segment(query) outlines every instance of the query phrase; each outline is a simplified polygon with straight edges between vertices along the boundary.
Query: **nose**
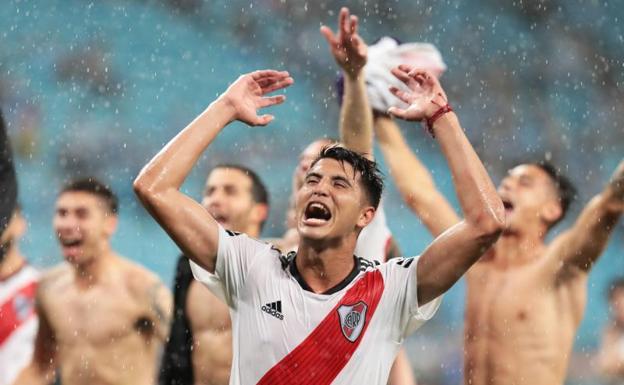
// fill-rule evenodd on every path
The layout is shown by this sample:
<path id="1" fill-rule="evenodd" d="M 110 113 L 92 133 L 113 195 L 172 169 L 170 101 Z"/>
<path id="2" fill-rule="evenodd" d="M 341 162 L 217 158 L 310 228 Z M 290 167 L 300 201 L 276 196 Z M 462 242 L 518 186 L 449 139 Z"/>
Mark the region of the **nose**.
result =
<path id="1" fill-rule="evenodd" d="M 507 193 L 513 190 L 513 182 L 510 177 L 505 177 L 501 182 L 498 188 L 498 192 L 501 193 Z"/>
<path id="2" fill-rule="evenodd" d="M 326 196 L 328 196 L 329 182 L 324 178 L 322 178 L 319 182 L 314 185 L 312 191 L 313 195 Z"/>
<path id="3" fill-rule="evenodd" d="M 79 223 L 73 215 L 65 215 L 63 216 L 58 216 L 56 220 L 56 228 L 58 233 L 68 233 L 79 228 Z"/>
<path id="4" fill-rule="evenodd" d="M 223 192 L 222 192 L 218 189 L 217 189 L 210 193 L 212 194 L 203 197 L 205 198 L 202 200 L 202 204 L 205 208 L 209 209 L 218 208 L 223 204 Z"/>

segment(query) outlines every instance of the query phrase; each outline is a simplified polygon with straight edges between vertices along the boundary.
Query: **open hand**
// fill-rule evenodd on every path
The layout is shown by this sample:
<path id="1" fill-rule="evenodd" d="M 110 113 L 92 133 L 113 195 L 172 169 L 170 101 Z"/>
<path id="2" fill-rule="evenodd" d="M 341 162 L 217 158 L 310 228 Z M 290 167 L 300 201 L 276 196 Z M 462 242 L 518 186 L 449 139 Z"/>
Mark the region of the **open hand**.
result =
<path id="1" fill-rule="evenodd" d="M 345 6 L 340 10 L 337 36 L 336 36 L 328 26 L 322 26 L 320 31 L 329 43 L 330 49 L 336 61 L 344 71 L 352 75 L 357 75 L 366 64 L 368 47 L 363 40 L 357 33 L 358 23 L 358 18 L 354 15 L 349 15 L 349 11 Z"/>
<path id="2" fill-rule="evenodd" d="M 390 87 L 390 91 L 399 99 L 408 104 L 408 107 L 404 109 L 394 107 L 388 108 L 388 113 L 398 118 L 411 121 L 418 121 L 429 118 L 437 111 L 447 104 L 447 98 L 445 93 L 436 77 L 428 71 L 412 68 L 406 65 L 401 65 L 391 70 L 393 75 L 403 82 L 407 86 L 409 90 L 405 91 L 395 87 Z"/>
<path id="3" fill-rule="evenodd" d="M 265 95 L 274 91 L 285 88 L 291 85 L 294 81 L 287 71 L 264 70 L 260 70 L 240 76 L 220 97 L 234 112 L 234 118 L 251 126 L 264 126 L 274 119 L 274 115 L 266 114 L 259 117 L 256 110 L 282 103 L 286 97 L 282 95 L 267 97 Z"/>

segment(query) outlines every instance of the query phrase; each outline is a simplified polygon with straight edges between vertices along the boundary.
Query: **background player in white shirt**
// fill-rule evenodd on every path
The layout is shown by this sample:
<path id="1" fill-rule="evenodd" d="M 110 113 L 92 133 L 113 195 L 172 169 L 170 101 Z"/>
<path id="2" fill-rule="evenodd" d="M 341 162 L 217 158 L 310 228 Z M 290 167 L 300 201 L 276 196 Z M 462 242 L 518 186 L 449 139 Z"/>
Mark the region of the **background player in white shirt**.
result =
<path id="1" fill-rule="evenodd" d="M 395 94 L 410 105 L 404 110 L 393 108 L 389 112 L 402 119 L 428 121 L 431 132 L 436 135 L 453 174 L 465 219 L 433 242 L 418 259 L 396 259 L 380 266 L 353 257 L 357 236 L 374 217 L 383 186 L 373 162 L 344 148 L 330 148 L 313 164 L 296 199 L 296 219 L 300 240 L 296 258 L 282 258 L 272 247 L 222 229 L 211 215 L 198 203 L 178 190 L 195 163 L 221 130 L 235 119 L 251 125 L 266 125 L 274 118 L 270 115 L 257 116 L 257 109 L 284 102 L 285 96 L 264 97 L 269 93 L 291 85 L 293 80 L 288 73 L 268 70 L 243 75 L 199 116 L 164 147 L 141 172 L 134 183 L 136 193 L 150 212 L 195 264 L 196 274 L 201 280 L 217 278 L 220 282 L 232 314 L 234 355 L 231 384 L 269 383 L 334 384 L 361 383 L 384 384 L 403 338 L 432 316 L 442 293 L 449 289 L 498 237 L 503 227 L 504 208 L 487 173 L 464 134 L 437 79 L 426 73 L 401 66 L 392 72 L 410 88 L 405 92 L 394 90 Z"/>
<path id="2" fill-rule="evenodd" d="M 11 384 L 18 374 L 31 360 L 38 321 L 35 309 L 35 297 L 39 272 L 30 265 L 19 250 L 17 243 L 26 230 L 26 221 L 17 207 L 7 227 L 0 237 L 0 296 L 0 374 L 0 385 L 6 385 Z"/>

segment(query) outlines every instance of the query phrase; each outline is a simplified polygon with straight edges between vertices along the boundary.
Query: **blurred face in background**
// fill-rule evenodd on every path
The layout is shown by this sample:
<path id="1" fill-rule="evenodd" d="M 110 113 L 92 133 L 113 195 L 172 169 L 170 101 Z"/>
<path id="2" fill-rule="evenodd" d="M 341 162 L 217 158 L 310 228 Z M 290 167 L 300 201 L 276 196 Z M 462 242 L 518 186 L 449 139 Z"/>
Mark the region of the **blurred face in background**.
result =
<path id="1" fill-rule="evenodd" d="M 609 300 L 613 319 L 614 323 L 621 328 L 624 328 L 624 287 L 620 287 L 613 290 Z"/>
<path id="2" fill-rule="evenodd" d="M 266 204 L 258 203 L 254 200 L 252 188 L 253 184 L 252 179 L 243 171 L 233 168 L 217 168 L 210 173 L 205 186 L 202 204 L 218 222 L 226 229 L 246 233 L 254 237 L 259 236 L 261 224 L 268 217 L 268 208 Z"/>
<path id="3" fill-rule="evenodd" d="M 110 211 L 103 199 L 91 193 L 78 191 L 62 192 L 57 199 L 55 213 L 53 221 L 53 226 L 61 247 L 64 258 L 70 263 L 76 265 L 82 265 L 87 264 L 109 249 L 110 238 L 116 230 L 117 222 L 117 216 Z"/>
<path id="4" fill-rule="evenodd" d="M 562 211 L 555 184 L 547 173 L 538 166 L 527 164 L 518 166 L 509 171 L 507 176 L 503 179 L 498 189 L 499 194 L 504 204 L 506 216 L 506 227 L 505 234 L 523 233 L 528 228 L 532 228 L 536 226 L 543 226 L 544 232 L 562 215 Z"/>
<path id="5" fill-rule="evenodd" d="M 310 167 L 313 162 L 318 156 L 324 147 L 336 143 L 329 139 L 320 139 L 313 142 L 307 147 L 304 150 L 299 157 L 299 162 L 295 170 L 293 184 L 293 192 L 296 192 L 303 184 L 306 174 L 310 168 Z"/>
<path id="6" fill-rule="evenodd" d="M 0 238 L 0 265 L 4 261 L 7 254 L 11 248 L 11 247 L 15 247 L 15 243 L 22 237 L 26 230 L 27 225 L 25 219 L 19 210 L 15 210 L 5 230 L 1 233 Z"/>

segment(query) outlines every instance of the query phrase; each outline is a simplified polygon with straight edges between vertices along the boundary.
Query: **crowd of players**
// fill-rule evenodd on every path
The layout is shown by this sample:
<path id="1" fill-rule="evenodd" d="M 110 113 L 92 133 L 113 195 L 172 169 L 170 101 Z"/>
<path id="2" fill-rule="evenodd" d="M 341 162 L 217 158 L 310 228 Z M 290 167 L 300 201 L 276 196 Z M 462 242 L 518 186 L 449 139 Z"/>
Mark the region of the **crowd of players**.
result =
<path id="1" fill-rule="evenodd" d="M 175 138 L 148 164 L 134 183 L 139 198 L 184 252 L 178 259 L 173 296 L 154 274 L 118 255 L 109 245 L 117 224 L 117 198 L 107 186 L 92 178 L 72 181 L 59 191 L 53 224 L 66 263 L 41 274 L 27 264 L 17 247 L 26 225 L 17 205 L 7 137 L 2 137 L 3 228 L 0 253 L 0 384 L 129 384 L 368 383 L 415 384 L 406 352 L 398 349 L 405 338 L 435 313 L 441 294 L 466 272 L 467 288 L 464 349 L 465 384 L 563 384 L 574 340 L 587 300 L 587 274 L 600 255 L 624 208 L 624 161 L 607 184 L 584 208 L 572 226 L 546 245 L 544 240 L 550 228 L 564 217 L 575 189 L 554 167 L 541 161 L 514 166 L 496 190 L 465 135 L 435 75 L 402 65 L 392 72 L 407 88 L 391 90 L 404 104 L 384 112 L 370 109 L 363 70 L 367 60 L 367 45 L 357 33 L 357 18 L 342 9 L 336 34 L 326 26 L 321 29 L 345 78 L 338 140 L 318 139 L 302 152 L 293 179 L 292 209 L 286 214 L 289 228 L 281 239 L 269 240 L 273 247 L 257 241 L 268 212 L 269 194 L 258 176 L 242 164 L 217 165 L 208 175 L 201 205 L 178 191 L 190 169 L 220 131 L 234 119 L 253 125 L 267 125 L 274 117 L 257 115 L 258 109 L 284 102 L 284 96 L 264 96 L 294 83 L 287 72 L 259 71 L 242 76 Z M 382 188 L 372 158 L 373 137 L 378 141 L 391 175 L 406 203 L 437 239 L 417 259 L 402 259 L 388 228 L 380 197 Z M 393 118 L 425 122 L 447 159 L 462 211 L 460 216 L 437 189 L 429 173 L 407 145 Z M 609 293 L 617 315 L 605 335 L 597 366 L 610 378 L 624 378 L 624 284 L 618 282 Z"/>

